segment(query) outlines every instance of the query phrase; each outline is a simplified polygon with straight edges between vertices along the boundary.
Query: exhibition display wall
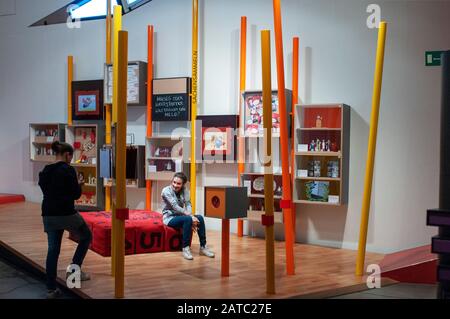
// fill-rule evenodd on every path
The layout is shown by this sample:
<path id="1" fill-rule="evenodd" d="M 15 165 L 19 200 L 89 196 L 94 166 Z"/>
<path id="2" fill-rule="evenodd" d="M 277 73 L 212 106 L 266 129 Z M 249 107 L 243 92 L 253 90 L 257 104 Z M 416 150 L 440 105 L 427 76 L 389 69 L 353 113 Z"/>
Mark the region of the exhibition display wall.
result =
<path id="1" fill-rule="evenodd" d="M 440 69 L 425 67 L 424 51 L 438 50 L 450 47 L 450 39 L 441 30 L 450 30 L 450 22 L 446 17 L 450 3 L 440 2 L 432 6 L 419 2 L 405 2 L 379 1 L 383 18 L 391 22 L 387 46 L 377 153 L 367 251 L 387 253 L 427 244 L 436 231 L 423 225 L 426 208 L 437 206 L 439 190 L 439 149 Z M 318 205 L 297 205 L 297 241 L 353 249 L 357 246 L 370 111 L 371 90 L 377 30 L 366 27 L 368 1 L 286 1 L 283 6 L 285 40 L 300 36 L 300 104 L 344 103 L 351 106 L 348 200 L 346 205 L 325 208 Z M 1 80 L 0 105 L 2 111 L 0 143 L 0 192 L 23 193 L 29 201 L 39 202 L 42 196 L 35 179 L 44 164 L 30 161 L 29 123 L 65 123 L 67 118 L 66 61 L 68 54 L 75 57 L 75 81 L 104 78 L 104 55 L 91 52 L 104 52 L 104 21 L 83 22 L 80 29 L 69 29 L 65 24 L 27 29 L 29 24 L 55 9 L 53 1 L 26 1 L 17 2 L 16 16 L 0 17 L 0 38 L 3 44 L 0 53 Z M 249 91 L 261 89 L 259 29 L 273 29 L 271 0 L 229 1 L 209 0 L 200 2 L 199 93 L 199 115 L 213 115 L 236 114 L 239 101 L 239 17 L 246 14 L 249 24 L 247 86 Z M 191 74 L 190 2 L 181 0 L 155 1 L 124 17 L 124 28 L 129 31 L 129 61 L 146 61 L 146 26 L 150 23 L 156 27 L 155 78 L 181 77 Z M 199 173 L 197 187 L 230 184 L 237 185 L 237 164 L 216 164 L 207 164 Z M 145 106 L 134 106 L 128 110 L 128 130 L 136 135 L 136 145 L 145 145 Z M 145 190 L 128 189 L 130 208 L 144 208 Z M 289 89 L 291 81 L 291 41 L 285 41 L 286 82 Z M 256 224 L 250 229 L 253 235 L 263 235 L 264 229 Z M 197 199 L 198 211 L 203 212 L 203 194 L 199 190 Z M 276 238 L 283 239 L 283 228 L 276 224 Z M 220 221 L 211 220 L 208 226 L 220 230 Z M 275 68 L 272 72 L 274 91 L 277 83 Z M 159 184 L 153 194 L 160 194 Z M 230 231 L 235 232 L 234 220 Z"/>

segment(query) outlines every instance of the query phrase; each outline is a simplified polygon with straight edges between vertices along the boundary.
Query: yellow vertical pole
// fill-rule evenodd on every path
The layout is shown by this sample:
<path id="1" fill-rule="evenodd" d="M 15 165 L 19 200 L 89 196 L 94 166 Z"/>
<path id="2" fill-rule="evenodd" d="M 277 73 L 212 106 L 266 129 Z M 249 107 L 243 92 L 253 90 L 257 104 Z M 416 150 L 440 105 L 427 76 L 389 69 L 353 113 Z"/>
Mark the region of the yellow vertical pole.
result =
<path id="1" fill-rule="evenodd" d="M 114 37 L 113 35 L 114 41 L 113 68 L 113 106 L 112 123 L 116 123 L 118 114 L 117 113 L 117 95 L 118 94 L 114 95 L 114 91 L 117 91 L 117 80 L 118 72 L 117 68 L 118 62 L 118 34 L 121 29 L 122 31 L 122 7 L 119 5 L 114 6 Z"/>
<path id="2" fill-rule="evenodd" d="M 196 125 L 195 123 L 197 115 L 197 110 L 198 70 L 198 0 L 193 0 L 193 10 L 192 14 L 193 18 L 192 33 L 192 82 L 191 105 L 191 154 L 190 177 L 190 196 L 192 207 L 192 214 L 195 214 L 196 210 L 196 137 Z"/>
<path id="3" fill-rule="evenodd" d="M 292 213 L 292 204 L 291 181 L 289 174 L 289 162 L 288 139 L 288 128 L 286 106 L 284 67 L 282 30 L 281 7 L 281 0 L 273 0 L 276 53 L 278 92 L 280 120 L 280 135 L 281 151 L 283 202 L 286 202 L 288 206 L 283 208 L 285 229 L 286 259 L 286 269 L 288 275 L 295 275 L 294 245 L 295 240 L 294 235 L 294 229 Z"/>
<path id="4" fill-rule="evenodd" d="M 72 92 L 73 72 L 73 56 L 68 56 L 68 105 L 67 103 L 68 109 L 68 125 L 72 125 L 73 120 L 72 117 Z"/>
<path id="5" fill-rule="evenodd" d="M 112 33 L 111 0 L 107 0 L 107 5 L 106 28 L 106 64 L 111 64 L 111 35 Z M 110 145 L 112 143 L 111 132 L 112 129 L 111 124 L 111 104 L 105 104 L 105 115 L 106 133 L 105 140 L 106 144 Z M 105 211 L 111 211 L 111 187 L 107 186 L 105 188 Z"/>
<path id="6" fill-rule="evenodd" d="M 118 34 L 122 27 L 122 6 L 114 6 L 114 16 L 113 43 L 114 46 L 113 51 L 113 99 L 112 124 L 117 123 L 117 117 L 118 79 L 118 53 L 119 49 L 118 42 Z M 112 232 L 112 236 L 111 251 L 112 274 L 114 277 L 116 273 L 115 258 L 115 247 L 117 240 L 115 231 L 117 228 L 115 225 L 115 213 L 114 206 L 118 206 L 113 204 Z"/>
<path id="7" fill-rule="evenodd" d="M 387 28 L 387 23 L 383 21 L 379 24 L 378 40 L 374 81 L 370 127 L 365 178 L 363 200 L 361 214 L 361 219 L 356 268 L 356 276 L 362 276 L 364 272 L 364 266 L 367 240 L 370 206 L 372 187 L 377 135 L 378 122 L 382 84 L 386 36 Z"/>
<path id="8" fill-rule="evenodd" d="M 263 114 L 264 138 L 265 156 L 267 156 L 264 161 L 264 185 L 273 185 L 272 140 L 272 87 L 271 83 L 270 30 L 263 30 L 261 33 L 262 59 L 262 72 L 263 94 Z M 274 229 L 273 222 L 266 225 L 265 229 L 266 239 L 266 288 L 268 294 L 275 294 L 275 268 L 274 245 Z M 273 192 L 270 187 L 265 187 L 265 197 L 264 201 L 265 205 L 265 216 L 270 218 L 273 220 L 274 213 L 273 200 Z"/>
<path id="9" fill-rule="evenodd" d="M 117 160 L 116 169 L 116 187 L 117 191 L 116 198 L 116 209 L 126 209 L 126 143 L 127 121 L 127 80 L 128 58 L 128 32 L 124 31 L 119 31 L 118 42 L 119 49 L 118 54 L 118 85 L 117 108 L 118 114 L 116 136 L 116 156 Z M 115 221 L 117 227 L 116 234 L 116 250 L 115 254 L 116 262 L 115 289 L 115 298 L 124 298 L 124 272 L 125 250 L 125 227 L 123 219 L 118 219 L 116 214 Z"/>
<path id="10" fill-rule="evenodd" d="M 242 15 L 241 20 L 241 27 L 240 60 L 240 88 L 239 109 L 238 142 L 238 185 L 242 186 L 241 185 L 241 174 L 243 174 L 245 170 L 245 155 L 244 157 L 245 149 L 245 137 L 241 135 L 241 129 L 243 130 L 240 125 L 243 116 L 242 105 L 242 101 L 241 94 L 245 91 L 246 85 L 246 53 L 247 49 L 246 45 L 247 39 L 247 17 Z M 243 220 L 238 218 L 237 225 L 237 233 L 238 237 L 243 237 Z"/>

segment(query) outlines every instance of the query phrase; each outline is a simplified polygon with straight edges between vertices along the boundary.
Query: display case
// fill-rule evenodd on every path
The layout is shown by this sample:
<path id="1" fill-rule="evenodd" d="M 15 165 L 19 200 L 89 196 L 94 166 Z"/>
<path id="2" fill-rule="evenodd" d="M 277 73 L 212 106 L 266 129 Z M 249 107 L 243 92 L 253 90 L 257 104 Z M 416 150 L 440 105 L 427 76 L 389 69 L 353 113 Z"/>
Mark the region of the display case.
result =
<path id="1" fill-rule="evenodd" d="M 243 113 L 242 126 L 244 129 L 245 136 L 263 136 L 263 105 L 262 101 L 263 91 L 246 91 L 242 93 L 242 100 L 241 104 L 243 107 Z M 274 90 L 272 93 L 272 133 L 274 137 L 280 137 L 280 115 L 279 108 L 278 91 Z M 292 97 L 292 91 L 285 89 L 286 103 L 286 123 L 288 123 L 288 134 L 291 134 L 291 120 L 289 114 L 291 113 Z"/>
<path id="2" fill-rule="evenodd" d="M 59 141 L 64 142 L 65 138 L 65 124 L 57 123 L 33 123 L 29 125 L 29 132 L 30 136 L 29 140 L 30 146 L 30 160 L 37 162 L 53 162 L 57 159 L 54 153 L 51 149 L 51 144 L 55 141 Z"/>
<path id="3" fill-rule="evenodd" d="M 350 131 L 350 106 L 343 104 L 326 104 L 322 105 L 295 105 L 294 167 L 295 181 L 293 186 L 293 203 L 310 204 L 337 205 L 337 206 L 346 204 L 348 200 L 349 135 Z"/>
<path id="4" fill-rule="evenodd" d="M 147 63 L 140 61 L 131 61 L 128 63 L 127 92 L 127 105 L 132 106 L 142 106 L 146 105 L 147 101 L 147 92 L 146 88 L 147 76 Z M 113 68 L 112 64 L 105 64 L 104 77 L 104 98 L 105 104 L 112 104 L 113 88 Z"/>
<path id="5" fill-rule="evenodd" d="M 155 137 L 146 138 L 146 163 L 145 167 L 147 180 L 158 181 L 170 181 L 175 173 L 176 172 L 184 172 L 189 179 L 190 172 L 188 160 L 189 158 L 189 144 L 190 138 L 182 137 L 177 138 L 168 136 L 157 136 Z"/>
<path id="6" fill-rule="evenodd" d="M 100 148 L 105 142 L 105 128 L 103 122 L 99 122 L 95 124 L 81 124 L 67 125 L 65 130 L 66 142 L 70 144 L 74 147 L 74 155 L 71 165 L 77 170 L 78 179 L 84 181 L 82 188 L 82 196 L 75 203 L 77 209 L 85 211 L 100 210 L 104 210 L 104 192 L 103 183 L 100 174 Z"/>

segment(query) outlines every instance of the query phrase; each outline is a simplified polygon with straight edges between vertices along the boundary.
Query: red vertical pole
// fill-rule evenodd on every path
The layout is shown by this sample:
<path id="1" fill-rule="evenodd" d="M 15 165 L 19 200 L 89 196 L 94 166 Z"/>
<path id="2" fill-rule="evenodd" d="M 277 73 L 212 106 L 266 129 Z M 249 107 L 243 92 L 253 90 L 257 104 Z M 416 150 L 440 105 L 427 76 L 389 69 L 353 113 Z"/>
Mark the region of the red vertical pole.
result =
<path id="1" fill-rule="evenodd" d="M 230 225 L 230 221 L 227 219 L 222 219 L 222 241 L 221 246 L 222 244 L 221 255 L 222 256 L 221 263 L 221 277 L 225 277 L 229 276 L 229 239 Z"/>

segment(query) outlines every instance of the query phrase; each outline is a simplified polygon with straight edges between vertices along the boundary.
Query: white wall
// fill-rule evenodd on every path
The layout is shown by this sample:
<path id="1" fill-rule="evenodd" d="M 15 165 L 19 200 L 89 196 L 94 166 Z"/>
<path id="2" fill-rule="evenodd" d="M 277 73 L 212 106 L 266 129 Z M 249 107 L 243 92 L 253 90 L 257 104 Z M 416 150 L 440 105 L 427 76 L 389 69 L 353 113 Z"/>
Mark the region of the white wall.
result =
<path id="1" fill-rule="evenodd" d="M 424 67 L 424 51 L 450 48 L 450 5 L 449 1 L 377 1 L 381 6 L 383 18 L 389 22 L 371 212 L 368 241 L 368 251 L 390 252 L 427 244 L 436 230 L 425 226 L 426 209 L 438 206 L 440 83 L 440 68 Z M 348 207 L 334 208 L 302 205 L 297 208 L 297 241 L 353 249 L 357 247 L 370 114 L 377 32 L 366 27 L 366 8 L 371 1 L 345 0 L 282 0 L 286 77 L 288 89 L 291 81 L 292 36 L 300 36 L 300 99 L 307 103 L 343 102 L 351 106 L 350 196 Z M 66 4 L 69 0 L 16 0 L 16 15 L 0 17 L 0 131 L 0 192 L 22 193 L 31 201 L 41 201 L 41 193 L 36 184 L 36 175 L 43 166 L 29 162 L 28 139 L 28 122 L 65 122 L 67 117 L 66 60 L 68 55 L 75 55 L 75 80 L 102 78 L 105 49 L 104 21 L 85 22 L 80 29 L 69 29 L 64 25 L 31 28 L 27 26 Z M 199 114 L 232 114 L 236 112 L 239 80 L 239 37 L 240 15 L 248 16 L 248 62 L 247 89 L 259 89 L 261 85 L 261 68 L 259 30 L 273 29 L 272 0 L 200 0 L 200 45 Z M 153 1 L 124 17 L 124 29 L 129 31 L 129 60 L 146 60 L 146 25 L 154 24 L 156 32 L 155 77 L 191 76 L 191 0 Z M 201 211 L 203 199 L 201 189 L 204 185 L 236 183 L 237 165 L 224 164 L 204 167 L 198 181 L 199 190 L 198 203 Z M 129 110 L 129 130 L 136 133 L 137 143 L 143 144 L 145 129 L 145 107 Z M 143 207 L 145 191 L 128 191 L 128 198 L 132 207 Z M 260 236 L 264 231 L 257 224 L 245 230 Z M 209 227 L 220 229 L 218 221 L 208 220 Z M 273 53 L 273 85 L 276 86 L 275 57 Z M 277 238 L 283 239 L 283 228 L 277 225 Z"/>

